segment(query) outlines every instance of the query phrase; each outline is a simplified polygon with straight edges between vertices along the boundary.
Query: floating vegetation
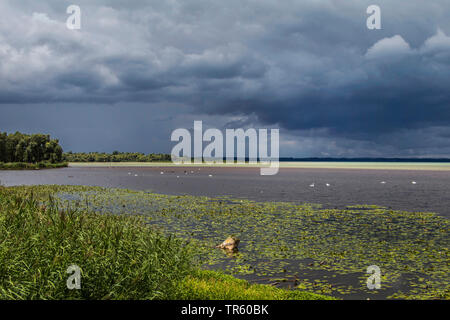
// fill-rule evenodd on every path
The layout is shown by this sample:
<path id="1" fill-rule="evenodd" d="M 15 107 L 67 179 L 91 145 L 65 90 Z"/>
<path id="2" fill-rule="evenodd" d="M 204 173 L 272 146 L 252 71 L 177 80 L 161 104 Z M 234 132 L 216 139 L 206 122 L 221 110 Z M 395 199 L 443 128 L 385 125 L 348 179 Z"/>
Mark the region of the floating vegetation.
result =
<path id="1" fill-rule="evenodd" d="M 61 205 L 99 213 L 136 214 L 145 216 L 147 223 L 159 230 L 190 240 L 198 249 L 198 257 L 205 268 L 221 269 L 251 281 L 299 288 L 313 292 L 346 298 L 450 299 L 449 267 L 449 233 L 450 221 L 432 213 L 395 211 L 381 207 L 366 205 L 351 206 L 344 209 L 324 209 L 315 204 L 298 204 L 279 202 L 258 202 L 221 197 L 216 199 L 205 197 L 163 195 L 139 191 L 93 187 L 55 186 L 38 186 L 38 191 L 43 198 L 50 193 L 56 195 Z M 366 268 L 376 264 L 381 270 L 381 290 L 369 290 L 366 285 L 367 277 Z M 230 235 L 240 238 L 239 253 L 227 254 L 220 250 L 215 250 L 214 246 Z"/>

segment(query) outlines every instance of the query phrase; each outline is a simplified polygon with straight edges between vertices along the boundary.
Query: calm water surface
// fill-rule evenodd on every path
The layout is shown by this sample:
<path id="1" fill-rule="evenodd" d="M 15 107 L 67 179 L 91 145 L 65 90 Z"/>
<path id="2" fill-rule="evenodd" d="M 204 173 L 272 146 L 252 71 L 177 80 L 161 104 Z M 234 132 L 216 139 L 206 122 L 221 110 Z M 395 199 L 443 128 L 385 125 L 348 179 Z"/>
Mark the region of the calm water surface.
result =
<path id="1" fill-rule="evenodd" d="M 290 201 L 298 203 L 318 203 L 331 208 L 340 208 L 350 205 L 366 204 L 383 206 L 398 210 L 435 212 L 446 217 L 450 217 L 450 171 L 372 170 L 350 169 L 317 169 L 281 168 L 276 176 L 260 176 L 258 168 L 213 168 L 165 167 L 129 168 L 125 167 L 113 168 L 80 168 L 70 167 L 61 169 L 26 171 L 0 171 L 0 183 L 7 186 L 18 185 L 33 185 L 46 184 L 98 186 L 142 190 L 151 190 L 156 193 L 169 194 L 183 194 L 209 196 L 220 196 L 225 195 L 259 201 Z"/>

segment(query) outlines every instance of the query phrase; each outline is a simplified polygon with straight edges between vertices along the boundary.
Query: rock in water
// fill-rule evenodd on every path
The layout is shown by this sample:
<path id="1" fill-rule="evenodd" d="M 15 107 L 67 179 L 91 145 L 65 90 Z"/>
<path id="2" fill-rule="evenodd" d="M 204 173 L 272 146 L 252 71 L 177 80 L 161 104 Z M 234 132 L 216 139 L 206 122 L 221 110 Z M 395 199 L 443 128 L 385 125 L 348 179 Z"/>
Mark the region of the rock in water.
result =
<path id="1" fill-rule="evenodd" d="M 228 237 L 224 242 L 217 246 L 215 247 L 231 251 L 236 251 L 239 243 L 240 241 L 238 238 L 234 237 Z"/>

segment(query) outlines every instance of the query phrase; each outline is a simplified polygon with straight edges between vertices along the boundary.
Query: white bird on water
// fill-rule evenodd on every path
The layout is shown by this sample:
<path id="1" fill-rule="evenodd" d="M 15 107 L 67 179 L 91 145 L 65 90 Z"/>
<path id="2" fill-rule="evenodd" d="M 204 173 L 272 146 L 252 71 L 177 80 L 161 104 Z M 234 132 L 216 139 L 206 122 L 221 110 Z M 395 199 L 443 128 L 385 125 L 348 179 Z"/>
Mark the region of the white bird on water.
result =
<path id="1" fill-rule="evenodd" d="M 413 184 L 414 184 L 418 183 L 415 181 L 410 182 Z"/>
<path id="2" fill-rule="evenodd" d="M 386 184 L 386 182 L 385 181 L 381 181 L 381 184 Z"/>
<path id="3" fill-rule="evenodd" d="M 331 185 L 328 183 L 326 183 L 326 186 L 329 187 Z"/>
<path id="4" fill-rule="evenodd" d="M 315 185 L 313 182 L 310 186 L 309 184 L 310 187 L 314 187 Z"/>
<path id="5" fill-rule="evenodd" d="M 162 170 L 160 173 L 161 175 L 165 173 L 163 172 Z"/>

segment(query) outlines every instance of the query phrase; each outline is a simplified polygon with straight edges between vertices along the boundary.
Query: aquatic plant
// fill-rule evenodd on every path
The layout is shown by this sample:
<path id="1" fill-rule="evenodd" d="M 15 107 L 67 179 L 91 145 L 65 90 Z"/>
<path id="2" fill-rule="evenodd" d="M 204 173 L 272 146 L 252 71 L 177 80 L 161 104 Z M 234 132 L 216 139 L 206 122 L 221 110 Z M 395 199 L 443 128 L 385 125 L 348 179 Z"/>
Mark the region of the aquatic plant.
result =
<path id="1" fill-rule="evenodd" d="M 203 268 L 222 270 L 255 283 L 268 283 L 342 297 L 350 297 L 436 299 L 448 299 L 450 294 L 448 275 L 449 271 L 449 220 L 432 213 L 394 211 L 382 207 L 362 205 L 349 207 L 345 209 L 324 209 L 315 204 L 298 204 L 278 202 L 256 202 L 225 197 L 216 198 L 185 196 L 171 196 L 142 191 L 88 187 L 60 186 L 42 186 L 38 187 L 19 187 L 35 191 L 42 199 L 51 194 L 55 195 L 59 205 L 68 208 L 76 208 L 99 214 L 134 215 L 143 217 L 148 225 L 161 232 L 175 235 L 190 242 L 195 248 L 196 257 Z M 369 265 L 378 265 L 381 270 L 381 290 L 369 290 L 366 285 L 367 276 L 366 270 Z M 231 235 L 237 236 L 241 240 L 238 253 L 228 255 L 213 247 Z"/>
<path id="2" fill-rule="evenodd" d="M 281 290 L 269 286 L 253 285 L 218 272 L 211 272 L 200 270 L 194 260 L 195 248 L 186 241 L 157 231 L 141 216 L 102 214 L 82 209 L 77 203 L 80 199 L 76 192 L 72 194 L 67 193 L 66 198 L 76 202 L 75 206 L 61 206 L 60 201 L 51 195 L 60 188 L 42 187 L 0 188 L 0 299 L 238 299 L 332 299 L 327 297 L 296 290 Z M 67 288 L 68 266 L 77 265 L 81 270 L 81 279 L 80 290 Z M 98 190 L 82 188 L 84 195 L 96 195 Z"/>

